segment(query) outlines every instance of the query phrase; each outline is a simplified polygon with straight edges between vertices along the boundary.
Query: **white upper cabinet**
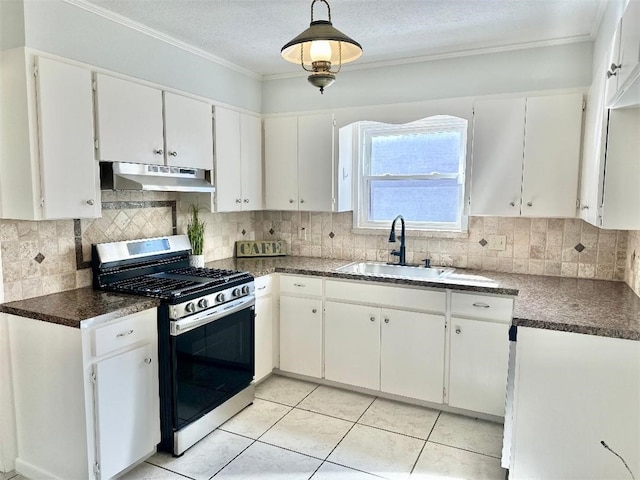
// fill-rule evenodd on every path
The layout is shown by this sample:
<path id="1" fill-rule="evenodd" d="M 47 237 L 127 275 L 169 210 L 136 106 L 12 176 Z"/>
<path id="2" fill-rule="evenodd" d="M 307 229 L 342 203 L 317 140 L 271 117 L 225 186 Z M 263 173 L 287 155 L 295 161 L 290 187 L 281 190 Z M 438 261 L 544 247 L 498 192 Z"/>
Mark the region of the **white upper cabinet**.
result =
<path id="1" fill-rule="evenodd" d="M 336 211 L 336 196 L 339 181 L 336 175 L 335 134 L 333 113 L 298 116 L 269 118 L 265 120 L 265 170 L 266 208 L 272 210 Z"/>
<path id="2" fill-rule="evenodd" d="M 96 124 L 98 155 L 99 161 L 165 165 L 213 170 L 213 137 L 212 108 L 211 104 L 144 85 L 99 73 L 95 75 L 96 83 Z"/>
<path id="3" fill-rule="evenodd" d="M 96 76 L 96 126 L 98 145 L 98 159 L 102 161 L 164 165 L 163 111 L 162 94 L 161 90 L 99 73 Z"/>
<path id="4" fill-rule="evenodd" d="M 616 30 L 609 60 L 607 64 L 608 71 L 607 76 L 607 105 L 613 108 L 640 105 L 640 2 L 634 0 L 629 2 Z"/>
<path id="5" fill-rule="evenodd" d="M 471 180 L 471 215 L 523 216 L 536 217 L 575 217 L 576 210 L 582 119 L 582 94 L 566 94 L 551 96 L 477 101 L 474 108 L 473 158 Z"/>
<path id="6" fill-rule="evenodd" d="M 215 160 L 216 182 L 216 211 L 221 212 L 262 209 L 262 160 L 261 121 L 258 117 L 219 107 L 215 108 Z"/>
<path id="7" fill-rule="evenodd" d="M 164 92 L 165 132 L 167 164 L 173 166 L 197 168 L 211 171 L 213 166 L 212 117 L 212 106 L 204 102 L 168 92 Z"/>
<path id="8" fill-rule="evenodd" d="M 0 92 L 0 108 L 3 117 L 0 147 L 0 191 L 2 195 L 2 218 L 10 218 L 32 220 L 99 217 L 101 213 L 98 166 L 94 158 L 93 133 L 93 103 L 90 71 L 76 66 L 43 57 L 33 57 L 22 48 L 1 53 L 2 88 Z"/>

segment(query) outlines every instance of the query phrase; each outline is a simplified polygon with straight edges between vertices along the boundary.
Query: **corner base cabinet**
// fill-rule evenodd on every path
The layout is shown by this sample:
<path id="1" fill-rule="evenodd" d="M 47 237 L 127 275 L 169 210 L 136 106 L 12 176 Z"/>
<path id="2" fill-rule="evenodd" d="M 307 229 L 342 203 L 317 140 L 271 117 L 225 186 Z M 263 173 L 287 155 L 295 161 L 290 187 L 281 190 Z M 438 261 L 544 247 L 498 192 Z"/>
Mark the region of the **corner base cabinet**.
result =
<path id="1" fill-rule="evenodd" d="M 74 328 L 7 314 L 15 402 L 18 445 L 17 471 L 28 478 L 109 479 L 154 453 L 160 439 L 157 357 L 156 309 L 150 309 L 90 328 Z"/>

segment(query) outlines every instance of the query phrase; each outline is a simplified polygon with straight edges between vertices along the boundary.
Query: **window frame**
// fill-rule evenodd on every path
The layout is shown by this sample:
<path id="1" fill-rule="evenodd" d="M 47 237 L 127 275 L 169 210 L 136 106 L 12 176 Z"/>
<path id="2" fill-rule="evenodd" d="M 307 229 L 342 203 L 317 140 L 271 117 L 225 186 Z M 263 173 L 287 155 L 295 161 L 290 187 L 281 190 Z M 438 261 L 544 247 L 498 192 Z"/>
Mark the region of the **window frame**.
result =
<path id="1" fill-rule="evenodd" d="M 357 122 L 357 192 L 355 196 L 357 203 L 354 218 L 354 228 L 369 229 L 388 229 L 392 219 L 381 221 L 371 220 L 371 181 L 426 180 L 451 179 L 456 180 L 459 188 L 458 195 L 458 208 L 455 222 L 418 222 L 405 220 L 407 229 L 422 231 L 457 232 L 467 231 L 468 225 L 468 218 L 465 207 L 466 171 L 468 164 L 467 158 L 468 154 L 467 148 L 469 121 L 464 118 L 447 115 L 438 115 L 425 118 L 414 122 L 402 124 L 393 124 L 365 121 Z M 394 175 L 396 174 L 371 175 L 371 139 L 376 136 L 390 136 L 394 134 L 406 135 L 435 133 L 436 132 L 455 132 L 460 133 L 460 145 L 458 167 L 458 173 L 446 173 L 434 172 L 418 175 L 406 174 Z"/>

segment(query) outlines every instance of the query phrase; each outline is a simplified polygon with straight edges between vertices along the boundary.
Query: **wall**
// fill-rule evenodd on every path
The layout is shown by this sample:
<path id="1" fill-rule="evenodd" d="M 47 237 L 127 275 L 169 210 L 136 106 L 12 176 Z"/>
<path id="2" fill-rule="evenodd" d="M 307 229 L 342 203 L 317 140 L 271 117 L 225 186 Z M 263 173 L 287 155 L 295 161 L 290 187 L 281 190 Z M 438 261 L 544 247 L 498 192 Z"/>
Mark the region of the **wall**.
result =
<path id="1" fill-rule="evenodd" d="M 9 1 L 24 4 L 25 34 L 25 44 L 29 47 L 121 73 L 257 112 L 261 109 L 261 81 L 257 75 L 243 73 L 172 45 L 61 0 L 27 0 L 21 2 Z"/>
<path id="2" fill-rule="evenodd" d="M 640 231 L 630 231 L 628 234 L 628 241 L 625 276 L 625 281 L 634 292 L 640 297 Z"/>
<path id="3" fill-rule="evenodd" d="M 173 234 L 172 203 L 176 219 L 177 233 L 186 233 L 188 207 L 177 200 L 177 194 L 154 192 L 120 192 L 102 191 L 103 215 L 97 219 L 45 221 L 36 222 L 7 220 L 0 220 L 0 248 L 4 285 L 3 294 L 7 302 L 91 285 L 92 278 L 89 263 L 92 243 L 127 240 Z M 202 211 L 201 216 L 206 223 L 205 242 L 205 260 L 210 261 L 233 256 L 235 241 L 242 239 L 254 239 L 253 212 L 214 214 Z"/>
<path id="4" fill-rule="evenodd" d="M 581 87 L 591 85 L 592 42 L 570 44 L 428 61 L 377 68 L 346 69 L 337 75 L 337 81 L 322 95 L 307 82 L 305 76 L 264 80 L 262 95 L 262 113 L 271 113 L 318 110 L 346 107 L 420 101 L 424 100 Z"/>
<path id="5" fill-rule="evenodd" d="M 24 18 L 24 11 L 22 7 L 22 0 L 2 0 L 0 3 L 0 50 L 5 50 L 25 45 Z"/>

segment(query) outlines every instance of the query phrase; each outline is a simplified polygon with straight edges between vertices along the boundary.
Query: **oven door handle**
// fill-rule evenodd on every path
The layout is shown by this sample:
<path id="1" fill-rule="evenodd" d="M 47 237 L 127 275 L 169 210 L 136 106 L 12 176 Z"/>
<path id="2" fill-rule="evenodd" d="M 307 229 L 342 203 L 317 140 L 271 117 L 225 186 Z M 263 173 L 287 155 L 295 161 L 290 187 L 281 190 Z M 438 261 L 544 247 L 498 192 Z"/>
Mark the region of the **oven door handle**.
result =
<path id="1" fill-rule="evenodd" d="M 219 306 L 215 308 L 203 311 L 193 316 L 170 322 L 170 336 L 177 336 L 206 324 L 210 323 L 237 312 L 255 305 L 255 295 L 250 295 Z"/>

